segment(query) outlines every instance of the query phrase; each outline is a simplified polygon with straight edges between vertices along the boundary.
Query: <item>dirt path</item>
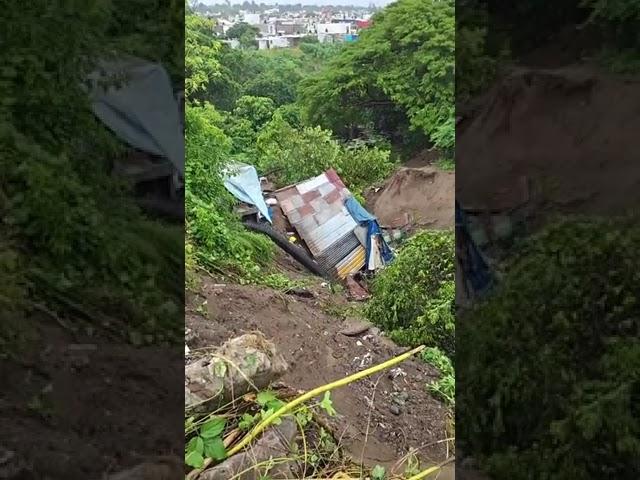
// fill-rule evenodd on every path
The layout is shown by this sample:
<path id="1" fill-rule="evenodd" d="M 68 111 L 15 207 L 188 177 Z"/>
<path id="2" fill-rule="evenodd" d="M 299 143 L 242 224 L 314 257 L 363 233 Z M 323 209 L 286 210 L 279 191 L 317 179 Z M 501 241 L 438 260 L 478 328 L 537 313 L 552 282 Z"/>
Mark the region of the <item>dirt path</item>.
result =
<path id="1" fill-rule="evenodd" d="M 281 380 L 290 387 L 306 390 L 329 382 L 390 358 L 404 351 L 374 330 L 351 338 L 338 332 L 345 328 L 345 321 L 327 313 L 329 307 L 335 309 L 347 304 L 341 296 L 332 294 L 322 286 L 312 287 L 314 298 L 303 298 L 260 287 L 217 284 L 209 278 L 203 280 L 200 294 L 190 296 L 185 324 L 196 335 L 189 345 L 191 349 L 220 344 L 232 337 L 247 331 L 260 330 L 275 343 L 291 364 L 290 372 Z M 415 360 L 403 363 L 398 370 L 339 389 L 333 394 L 334 404 L 340 416 L 335 432 L 345 450 L 357 461 L 361 459 L 368 465 L 382 464 L 390 467 L 411 449 L 417 449 L 421 460 L 430 463 L 444 460 L 446 456 L 445 444 L 437 442 L 447 438 L 447 409 L 426 392 L 425 383 L 437 373 L 423 362 Z M 375 408 L 368 407 L 373 394 Z"/>

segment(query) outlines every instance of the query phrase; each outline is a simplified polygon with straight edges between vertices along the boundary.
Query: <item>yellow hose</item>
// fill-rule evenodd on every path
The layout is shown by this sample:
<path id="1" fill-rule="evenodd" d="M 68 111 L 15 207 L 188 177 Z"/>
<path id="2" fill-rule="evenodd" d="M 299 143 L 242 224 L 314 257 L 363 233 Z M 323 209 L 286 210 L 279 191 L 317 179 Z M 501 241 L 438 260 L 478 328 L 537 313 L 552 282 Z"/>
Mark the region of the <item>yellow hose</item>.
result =
<path id="1" fill-rule="evenodd" d="M 300 396 L 288 403 L 259 423 L 237 444 L 227 452 L 227 458 L 237 453 L 249 444 L 268 426 L 276 419 L 289 412 L 299 405 L 310 399 L 337 388 L 342 387 L 393 366 L 424 350 L 424 345 L 413 349 L 403 354 L 379 364 L 323 386 L 318 387 Z M 415 477 L 415 479 L 425 478 L 424 477 Z"/>
<path id="2" fill-rule="evenodd" d="M 409 478 L 408 480 L 421 480 L 427 477 L 427 476 L 440 470 L 442 468 L 439 466 L 433 466 Z"/>

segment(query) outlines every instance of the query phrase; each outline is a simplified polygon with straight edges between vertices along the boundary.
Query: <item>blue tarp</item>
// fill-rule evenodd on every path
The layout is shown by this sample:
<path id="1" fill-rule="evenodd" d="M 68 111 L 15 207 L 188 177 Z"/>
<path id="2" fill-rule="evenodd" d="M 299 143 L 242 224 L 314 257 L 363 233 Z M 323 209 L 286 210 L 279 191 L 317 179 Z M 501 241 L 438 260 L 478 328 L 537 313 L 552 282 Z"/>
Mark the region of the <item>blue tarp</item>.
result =
<path id="1" fill-rule="evenodd" d="M 464 256 L 461 260 L 461 264 L 464 276 L 469 282 L 475 293 L 479 294 L 483 292 L 491 285 L 492 277 L 489 267 L 472 238 L 468 230 L 467 221 L 464 212 L 456 200 L 455 206 L 456 234 L 461 241 Z"/>
<path id="2" fill-rule="evenodd" d="M 371 214 L 353 197 L 349 197 L 345 202 L 346 209 L 358 224 L 367 227 L 367 239 L 365 248 L 366 254 L 366 259 L 369 259 L 371 248 L 371 242 L 373 237 L 377 235 L 380 240 L 380 253 L 385 264 L 390 263 L 395 256 L 388 245 L 382 237 L 381 229 L 377 221 L 376 217 Z"/>
<path id="3" fill-rule="evenodd" d="M 167 158 L 182 176 L 184 172 L 184 138 L 179 105 L 173 93 L 170 77 L 165 69 L 160 65 L 136 58 L 130 57 L 119 60 L 101 63 L 99 68 L 88 77 L 95 82 L 90 92 L 93 111 L 97 117 L 111 129 L 119 138 L 133 147 L 152 154 Z M 127 80 L 120 86 L 111 85 L 107 90 L 100 87 L 98 81 L 122 77 Z"/>
<path id="4" fill-rule="evenodd" d="M 227 171 L 224 180 L 224 184 L 228 191 L 238 199 L 243 202 L 257 207 L 260 213 L 271 223 L 272 219 L 269 209 L 264 199 L 259 178 L 255 167 L 243 164 L 233 164 Z"/>

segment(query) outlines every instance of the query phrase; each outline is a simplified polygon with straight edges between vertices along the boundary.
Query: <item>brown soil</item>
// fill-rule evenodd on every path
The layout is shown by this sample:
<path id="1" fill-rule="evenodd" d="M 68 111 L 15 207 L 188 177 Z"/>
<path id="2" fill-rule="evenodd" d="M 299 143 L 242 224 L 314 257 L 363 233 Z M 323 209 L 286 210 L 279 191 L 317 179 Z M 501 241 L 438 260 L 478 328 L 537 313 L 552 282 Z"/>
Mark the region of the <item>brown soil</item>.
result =
<path id="1" fill-rule="evenodd" d="M 399 228 L 404 227 L 406 223 L 413 228 L 448 229 L 453 227 L 454 213 L 455 173 L 441 170 L 432 166 L 424 166 L 419 168 L 402 167 L 393 174 L 377 192 L 371 191 L 367 197 L 367 203 L 380 222 L 383 227 Z"/>
<path id="2" fill-rule="evenodd" d="M 39 333 L 19 355 L 20 359 L 4 358 L 0 364 L 1 391 L 0 398 L 0 454 L 12 455 L 12 465 L 0 464 L 0 478 L 87 480 L 102 478 L 103 474 L 117 471 L 158 455 L 174 454 L 182 458 L 183 421 L 180 414 L 183 402 L 182 377 L 182 353 L 180 348 L 136 348 L 130 345 L 106 344 L 94 338 L 73 338 L 67 330 L 59 327 L 48 318 L 27 318 L 23 323 Z M 7 471 L 18 466 L 24 467 L 24 472 L 14 477 Z M 172 391 L 166 385 L 175 385 Z"/>
<path id="3" fill-rule="evenodd" d="M 350 338 L 338 332 L 345 328 L 345 320 L 327 313 L 331 307 L 335 312 L 348 304 L 342 296 L 332 294 L 316 280 L 317 286 L 309 288 L 315 295 L 310 299 L 285 294 L 266 288 L 224 284 L 205 278 L 199 292 L 188 300 L 186 323 L 194 336 L 188 346 L 192 349 L 222 344 L 226 340 L 245 332 L 259 330 L 274 342 L 290 364 L 290 370 L 282 380 L 289 387 L 305 390 L 339 379 L 364 368 L 388 359 L 404 351 L 374 330 Z M 445 445 L 437 442 L 447 438 L 447 409 L 426 392 L 425 384 L 438 373 L 419 360 L 410 360 L 400 365 L 399 376 L 392 378 L 389 372 L 339 389 L 333 393 L 334 405 L 340 416 L 335 422 L 334 433 L 346 451 L 357 461 L 361 459 L 368 465 L 380 464 L 391 466 L 413 447 L 424 462 L 431 463 L 444 460 L 446 453 Z M 393 395 L 406 391 L 406 403 L 395 412 Z M 374 408 L 370 408 L 368 402 L 375 393 Z"/>
<path id="4" fill-rule="evenodd" d="M 491 209 L 504 201 L 497 197 L 514 188 L 524 176 L 528 180 L 531 192 L 530 209 L 537 220 L 541 221 L 554 214 L 620 214 L 637 205 L 640 200 L 640 172 L 636 144 L 640 119 L 640 80 L 604 75 L 586 66 L 575 66 L 555 69 L 517 69 L 498 83 L 484 99 L 480 108 L 460 126 L 456 150 L 457 173 L 456 194 L 464 207 Z"/>

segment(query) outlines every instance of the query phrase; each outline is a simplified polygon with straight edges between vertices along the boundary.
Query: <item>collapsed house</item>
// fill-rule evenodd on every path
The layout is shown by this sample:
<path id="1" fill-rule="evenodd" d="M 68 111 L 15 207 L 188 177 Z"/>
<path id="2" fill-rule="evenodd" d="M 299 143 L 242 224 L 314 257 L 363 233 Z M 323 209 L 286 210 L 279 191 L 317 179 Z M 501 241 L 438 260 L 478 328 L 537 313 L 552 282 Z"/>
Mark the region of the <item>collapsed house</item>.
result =
<path id="1" fill-rule="evenodd" d="M 382 268 L 393 260 L 393 253 L 383 237 L 381 229 L 375 216 L 366 211 L 354 197 L 334 170 L 330 169 L 322 174 L 302 182 L 273 191 L 265 193 L 266 201 L 271 207 L 269 214 L 261 216 L 272 223 L 274 228 L 289 235 L 294 234 L 316 262 L 335 279 L 342 280 L 362 270 L 373 272 Z M 245 192 L 255 192 L 250 196 L 239 192 L 238 176 L 234 176 L 234 187 L 227 189 L 240 201 L 264 208 L 263 200 L 255 197 L 257 176 L 241 188 Z"/>
<path id="2" fill-rule="evenodd" d="M 382 237 L 380 228 L 375 217 L 367 212 L 352 195 L 334 170 L 330 169 L 321 175 L 274 192 L 275 197 L 281 210 L 300 238 L 304 242 L 314 258 L 325 270 L 342 279 L 365 268 L 370 271 L 376 271 L 392 260 L 393 254 Z"/>

